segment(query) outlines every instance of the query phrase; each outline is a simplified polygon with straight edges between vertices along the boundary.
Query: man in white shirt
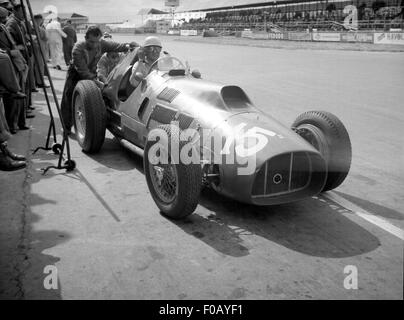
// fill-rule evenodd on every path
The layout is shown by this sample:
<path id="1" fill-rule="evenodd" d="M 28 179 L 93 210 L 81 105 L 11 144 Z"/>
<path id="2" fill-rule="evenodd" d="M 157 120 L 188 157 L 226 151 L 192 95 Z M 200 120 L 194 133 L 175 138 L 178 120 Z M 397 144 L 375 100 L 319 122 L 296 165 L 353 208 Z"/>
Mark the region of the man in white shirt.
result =
<path id="1" fill-rule="evenodd" d="M 46 27 L 46 31 L 49 45 L 50 49 L 50 56 L 52 64 L 55 69 L 61 70 L 61 66 L 64 62 L 63 53 L 63 42 L 62 38 L 66 38 L 67 36 L 63 31 L 59 22 L 55 19 L 50 21 Z"/>

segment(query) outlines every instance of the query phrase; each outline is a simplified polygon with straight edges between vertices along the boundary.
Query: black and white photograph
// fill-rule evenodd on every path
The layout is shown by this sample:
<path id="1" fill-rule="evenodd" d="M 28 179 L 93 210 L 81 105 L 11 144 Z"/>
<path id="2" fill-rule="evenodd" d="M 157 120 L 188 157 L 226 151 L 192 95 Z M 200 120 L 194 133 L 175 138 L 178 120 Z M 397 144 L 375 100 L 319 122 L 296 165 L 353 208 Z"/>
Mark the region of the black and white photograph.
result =
<path id="1" fill-rule="evenodd" d="M 147 319 L 178 317 L 212 319 L 220 315 L 229 319 L 248 316 L 248 301 L 403 300 L 404 209 L 404 0 L 0 0 L 0 300 L 122 300 L 152 302 Z"/>

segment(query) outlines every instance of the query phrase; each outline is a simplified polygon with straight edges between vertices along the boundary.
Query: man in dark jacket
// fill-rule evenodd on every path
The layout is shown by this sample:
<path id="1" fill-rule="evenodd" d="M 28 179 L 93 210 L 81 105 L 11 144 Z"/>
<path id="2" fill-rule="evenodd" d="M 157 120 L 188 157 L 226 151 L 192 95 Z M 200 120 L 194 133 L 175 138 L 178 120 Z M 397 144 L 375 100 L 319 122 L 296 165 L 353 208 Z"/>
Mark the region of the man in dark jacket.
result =
<path id="1" fill-rule="evenodd" d="M 0 50 L 0 70 L 3 70 L 0 74 L 0 171 L 12 171 L 26 167 L 25 157 L 15 154 L 8 149 L 7 142 L 11 137 L 10 130 L 5 117 L 3 101 L 3 97 L 11 95 L 12 98 L 17 99 L 23 98 L 26 96 L 19 92 L 20 88 L 10 59 L 4 51 Z"/>
<path id="2" fill-rule="evenodd" d="M 26 115 L 28 106 L 31 101 L 31 77 L 30 72 L 33 72 L 32 66 L 31 53 L 31 44 L 27 40 L 28 35 L 27 34 L 23 20 L 24 19 L 22 6 L 19 4 L 13 6 L 12 14 L 8 18 L 6 23 L 6 27 L 9 32 L 14 40 L 16 47 L 21 53 L 28 65 L 28 73 L 27 77 L 22 85 L 22 90 L 27 94 L 27 99 L 24 103 L 20 105 L 20 108 L 18 120 L 18 126 L 20 130 L 26 130 L 30 128 L 26 126 Z M 28 118 L 33 118 L 33 115 L 29 115 Z"/>
<path id="3" fill-rule="evenodd" d="M 110 41 L 103 40 L 101 31 L 98 27 L 90 26 L 87 30 L 84 41 L 76 43 L 73 49 L 72 56 L 72 60 L 68 70 L 61 104 L 62 117 L 68 134 L 69 134 L 73 123 L 72 98 L 75 87 L 80 80 L 97 80 L 97 75 L 96 71 L 98 62 L 103 54 L 107 52 L 127 52 L 130 47 L 139 47 L 137 43 L 133 42 L 129 44 L 122 44 Z"/>
<path id="4" fill-rule="evenodd" d="M 0 171 L 12 171 L 24 168 L 26 165 L 25 157 L 21 155 L 18 155 L 9 150 L 7 144 L 7 140 L 9 140 L 11 136 L 9 130 L 4 114 L 3 102 L 2 98 L 2 94 L 0 91 Z M 0 81 L 0 87 L 3 85 Z"/>
<path id="5" fill-rule="evenodd" d="M 20 87 L 25 93 L 27 93 L 25 89 L 28 75 L 28 67 L 27 62 L 15 42 L 13 37 L 6 26 L 10 12 L 0 5 L 0 49 L 3 49 L 7 53 L 14 65 Z M 4 101 L 7 120 L 12 133 L 16 133 L 18 129 L 29 129 L 25 125 L 25 106 L 27 102 L 26 99 L 18 101 L 4 97 Z M 23 121 L 19 119 L 23 117 Z"/>
<path id="6" fill-rule="evenodd" d="M 74 45 L 77 41 L 77 37 L 76 32 L 70 20 L 69 19 L 63 29 L 63 32 L 65 32 L 67 36 L 66 38 L 63 38 L 63 47 L 64 57 L 67 67 L 70 63 L 72 58 L 72 52 Z"/>

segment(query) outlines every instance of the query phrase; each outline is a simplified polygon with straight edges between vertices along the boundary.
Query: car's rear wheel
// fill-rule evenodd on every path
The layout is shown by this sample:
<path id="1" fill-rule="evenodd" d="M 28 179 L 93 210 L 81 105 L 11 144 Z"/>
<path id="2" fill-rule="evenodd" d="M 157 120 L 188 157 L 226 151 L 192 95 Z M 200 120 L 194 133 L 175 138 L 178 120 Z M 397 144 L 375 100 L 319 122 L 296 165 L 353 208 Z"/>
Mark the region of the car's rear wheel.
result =
<path id="1" fill-rule="evenodd" d="M 162 125 L 157 128 L 161 132 L 165 132 L 165 135 L 159 135 L 159 139 L 150 139 L 150 135 L 145 147 L 144 154 L 144 170 L 148 186 L 152 196 L 156 204 L 164 215 L 172 219 L 181 219 L 191 214 L 196 209 L 199 199 L 201 188 L 202 176 L 200 163 L 183 164 L 181 160 L 173 161 L 175 156 L 171 154 L 172 150 L 171 145 L 176 144 L 180 153 L 184 143 L 179 140 L 180 132 L 179 127 L 167 125 Z M 162 153 L 166 153 L 166 161 L 163 161 Z"/>
<path id="2" fill-rule="evenodd" d="M 77 139 L 84 152 L 89 153 L 97 153 L 102 147 L 105 137 L 107 113 L 100 89 L 92 80 L 83 80 L 77 84 L 73 94 L 73 101 L 74 125 Z"/>
<path id="3" fill-rule="evenodd" d="M 322 191 L 326 191 L 334 189 L 341 185 L 347 176 L 350 169 L 352 156 L 352 150 L 351 143 L 348 132 L 342 122 L 334 115 L 328 112 L 320 111 L 310 111 L 302 114 L 296 119 L 292 126 L 298 134 L 315 147 L 322 155 L 327 162 L 328 174 L 326 183 Z"/>

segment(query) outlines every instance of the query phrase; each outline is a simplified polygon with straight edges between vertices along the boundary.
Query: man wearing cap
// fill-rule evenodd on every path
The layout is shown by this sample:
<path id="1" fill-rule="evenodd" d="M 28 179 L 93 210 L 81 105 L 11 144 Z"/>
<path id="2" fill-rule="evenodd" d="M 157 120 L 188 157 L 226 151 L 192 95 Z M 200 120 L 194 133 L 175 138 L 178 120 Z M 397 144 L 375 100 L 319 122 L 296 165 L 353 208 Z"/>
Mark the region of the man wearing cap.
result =
<path id="1" fill-rule="evenodd" d="M 9 0 L 0 0 L 0 7 L 7 9 L 12 9 L 12 6 Z"/>
<path id="2" fill-rule="evenodd" d="M 65 38 L 63 38 L 63 47 L 64 59 L 67 67 L 69 65 L 72 58 L 72 52 L 74 45 L 77 41 L 77 35 L 75 30 L 72 24 L 71 20 L 68 20 L 63 28 L 63 32 L 68 36 Z"/>
<path id="3" fill-rule="evenodd" d="M 151 36 L 146 38 L 142 46 L 138 50 L 137 54 L 139 59 L 134 65 L 132 69 L 132 73 L 130 78 L 130 82 L 132 86 L 137 87 L 141 80 L 138 76 L 139 72 L 144 77 L 149 73 L 152 65 L 159 57 L 162 49 L 162 45 L 159 37 Z"/>
<path id="4" fill-rule="evenodd" d="M 107 52 L 127 52 L 130 47 L 138 47 L 139 45 L 135 42 L 128 44 L 122 44 L 102 39 L 102 31 L 97 26 L 90 26 L 87 30 L 84 41 L 77 42 L 73 49 L 72 56 L 72 60 L 68 70 L 61 104 L 62 117 L 68 134 L 69 134 L 73 123 L 72 104 L 72 98 L 75 87 L 80 80 L 97 80 L 97 65 L 102 55 Z"/>

